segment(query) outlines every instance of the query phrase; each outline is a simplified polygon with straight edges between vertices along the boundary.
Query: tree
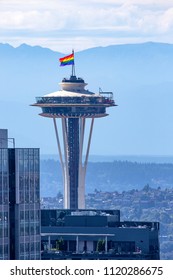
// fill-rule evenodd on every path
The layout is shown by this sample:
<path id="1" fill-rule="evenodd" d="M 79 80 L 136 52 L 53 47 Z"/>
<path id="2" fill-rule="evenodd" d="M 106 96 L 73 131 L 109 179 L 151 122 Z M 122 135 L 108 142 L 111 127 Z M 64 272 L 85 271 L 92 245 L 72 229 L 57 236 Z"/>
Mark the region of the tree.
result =
<path id="1" fill-rule="evenodd" d="M 143 188 L 144 193 L 145 192 L 149 192 L 150 191 L 150 187 L 149 184 L 146 184 Z"/>
<path id="2" fill-rule="evenodd" d="M 63 251 L 65 247 L 64 241 L 62 237 L 58 240 L 56 240 L 56 249 L 59 251 Z"/>
<path id="3" fill-rule="evenodd" d="M 97 243 L 97 247 L 96 251 L 100 252 L 105 251 L 105 240 L 101 240 L 99 239 Z"/>

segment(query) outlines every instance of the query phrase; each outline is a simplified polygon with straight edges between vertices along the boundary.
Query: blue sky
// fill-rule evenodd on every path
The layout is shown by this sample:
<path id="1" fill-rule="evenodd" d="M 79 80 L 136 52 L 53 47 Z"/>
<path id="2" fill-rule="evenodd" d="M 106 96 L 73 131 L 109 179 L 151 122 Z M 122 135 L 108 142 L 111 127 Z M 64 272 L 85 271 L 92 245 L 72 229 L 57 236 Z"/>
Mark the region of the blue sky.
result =
<path id="1" fill-rule="evenodd" d="M 135 43 L 150 41 L 159 42 L 173 43 L 173 0 L 79 0 L 29 0 L 25 1 L 21 0 L 0 0 L 0 43 L 8 43 L 15 46 L 25 43 L 32 45 L 38 45 L 62 52 L 67 53 L 73 48 L 77 51 L 98 46 L 105 46 L 114 44 Z"/>

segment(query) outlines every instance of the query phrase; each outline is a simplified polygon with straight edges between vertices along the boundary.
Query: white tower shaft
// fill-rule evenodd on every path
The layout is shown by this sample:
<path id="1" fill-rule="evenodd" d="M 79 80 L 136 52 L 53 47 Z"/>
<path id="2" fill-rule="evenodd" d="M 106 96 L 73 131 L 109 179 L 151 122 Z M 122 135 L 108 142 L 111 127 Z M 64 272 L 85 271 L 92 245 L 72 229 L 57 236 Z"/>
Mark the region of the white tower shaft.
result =
<path id="1" fill-rule="evenodd" d="M 89 131 L 89 135 L 88 140 L 86 144 L 86 155 L 83 154 L 84 148 L 85 125 L 86 120 L 85 118 L 79 118 L 79 146 L 78 173 L 78 191 L 77 189 L 78 195 L 78 208 L 81 209 L 85 209 L 85 183 L 86 173 L 88 161 L 90 147 L 94 122 L 94 118 L 91 119 L 91 121 Z M 67 118 L 63 118 L 61 119 L 62 125 L 63 143 L 64 157 L 62 153 L 62 148 L 60 143 L 58 129 L 57 125 L 56 120 L 57 119 L 53 118 L 54 125 L 57 143 L 60 160 L 61 165 L 62 169 L 63 178 L 64 186 L 64 208 L 67 209 L 71 208 L 70 193 L 70 178 L 68 161 L 70 148 L 68 142 L 68 129 Z"/>

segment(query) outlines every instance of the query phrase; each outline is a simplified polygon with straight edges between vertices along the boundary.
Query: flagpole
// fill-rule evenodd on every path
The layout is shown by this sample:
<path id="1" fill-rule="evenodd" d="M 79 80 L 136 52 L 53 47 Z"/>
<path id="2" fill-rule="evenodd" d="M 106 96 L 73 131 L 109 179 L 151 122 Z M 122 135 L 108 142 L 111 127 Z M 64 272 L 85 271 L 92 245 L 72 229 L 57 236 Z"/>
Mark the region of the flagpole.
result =
<path id="1" fill-rule="evenodd" d="M 72 63 L 72 76 L 75 76 L 75 61 L 73 65 Z M 72 50 L 72 54 L 74 55 L 74 50 Z"/>

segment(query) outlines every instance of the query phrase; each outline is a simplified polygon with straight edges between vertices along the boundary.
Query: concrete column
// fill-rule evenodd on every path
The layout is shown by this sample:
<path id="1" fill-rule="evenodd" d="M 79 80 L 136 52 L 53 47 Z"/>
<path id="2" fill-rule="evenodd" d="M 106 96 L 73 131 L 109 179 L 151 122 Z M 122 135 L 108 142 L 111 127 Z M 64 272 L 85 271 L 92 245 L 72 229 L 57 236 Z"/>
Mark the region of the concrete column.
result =
<path id="1" fill-rule="evenodd" d="M 79 236 L 77 234 L 76 239 L 76 253 L 80 252 L 79 251 Z"/>
<path id="2" fill-rule="evenodd" d="M 48 236 L 48 248 L 50 251 L 51 247 L 51 238 L 52 237 Z"/>
<path id="3" fill-rule="evenodd" d="M 107 236 L 105 236 L 105 251 L 107 254 Z"/>

